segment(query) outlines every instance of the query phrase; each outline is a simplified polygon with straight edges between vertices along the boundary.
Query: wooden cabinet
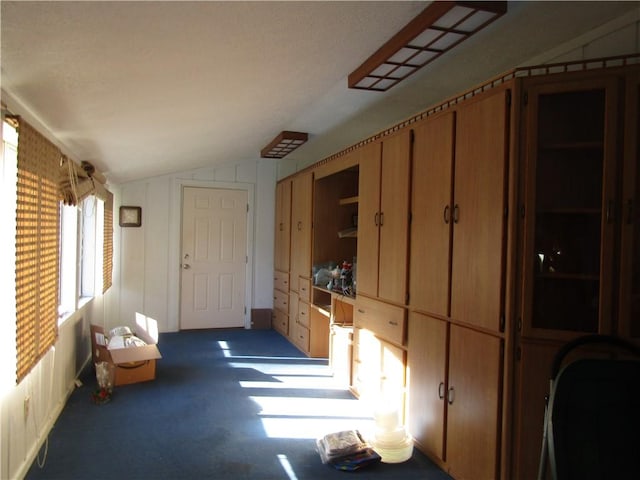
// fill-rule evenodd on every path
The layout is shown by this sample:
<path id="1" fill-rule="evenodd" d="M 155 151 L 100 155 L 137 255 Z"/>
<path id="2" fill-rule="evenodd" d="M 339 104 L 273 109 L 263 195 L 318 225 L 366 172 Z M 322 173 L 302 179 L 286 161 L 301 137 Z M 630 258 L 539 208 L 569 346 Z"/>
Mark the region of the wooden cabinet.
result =
<path id="1" fill-rule="evenodd" d="M 453 203 L 453 157 L 455 126 L 455 113 L 449 112 L 445 114 L 427 118 L 414 128 L 415 137 L 413 155 L 411 243 L 410 266 L 410 304 L 413 308 L 436 316 L 445 317 L 449 315 L 450 284 L 451 240 L 452 231 L 451 210 Z"/>
<path id="2" fill-rule="evenodd" d="M 276 270 L 274 276 L 274 306 L 272 320 L 273 327 L 283 335 L 288 337 L 289 331 L 289 276 L 288 272 Z"/>
<path id="3" fill-rule="evenodd" d="M 506 248 L 507 167 L 509 140 L 508 112 L 511 89 L 498 88 L 487 94 L 480 95 L 460 105 L 456 112 L 454 196 L 451 217 L 453 224 L 453 245 L 451 275 L 451 318 L 497 332 L 504 330 L 504 275 Z"/>
<path id="4" fill-rule="evenodd" d="M 525 211 L 524 273 L 526 285 L 523 319 L 523 336 L 564 340 L 583 333 L 610 333 L 612 328 L 613 265 L 614 259 L 617 153 L 616 149 L 619 93 L 615 76 L 553 83 L 538 80 L 529 82 L 525 88 L 527 102 L 524 120 L 526 124 L 525 176 L 526 188 Z"/>
<path id="5" fill-rule="evenodd" d="M 583 72 L 527 79 L 523 83 L 524 105 L 521 116 L 524 142 L 521 160 L 522 210 L 524 214 L 521 231 L 523 239 L 520 318 L 522 323 L 516 337 L 513 451 L 513 478 L 535 477 L 539 459 L 544 411 L 540 399 L 547 392 L 551 361 L 558 350 L 568 340 L 586 334 L 612 334 L 638 339 L 640 335 L 640 280 L 638 196 L 638 115 L 639 87 L 638 66 L 604 72 Z"/>
<path id="6" fill-rule="evenodd" d="M 288 273 L 290 266 L 290 244 L 291 222 L 291 180 L 286 179 L 280 182 L 276 185 L 275 239 L 274 265 L 276 270 Z"/>
<path id="7" fill-rule="evenodd" d="M 405 360 L 405 351 L 404 347 L 406 327 L 406 309 L 364 297 L 358 297 L 355 301 L 354 313 L 353 382 L 352 388 L 359 397 L 375 407 L 380 402 L 385 402 L 386 406 L 395 405 L 402 419 L 404 414 Z"/>
<path id="8" fill-rule="evenodd" d="M 358 197 L 359 151 L 355 150 L 342 158 L 340 164 L 345 167 L 341 171 L 319 172 L 315 175 L 313 203 L 314 227 L 313 255 L 312 255 L 314 270 L 321 267 L 328 268 L 339 266 L 345 261 L 351 265 L 356 257 L 358 236 L 357 227 L 359 199 Z M 326 276 L 319 276 L 317 285 L 326 288 L 328 284 Z M 344 286 L 344 292 L 349 293 L 352 289 L 351 279 Z"/>
<path id="9" fill-rule="evenodd" d="M 619 313 L 619 323 L 616 330 L 620 335 L 640 340 L 640 183 L 640 144 L 638 140 L 640 136 L 640 72 L 627 75 L 626 86 L 626 93 L 624 105 L 626 106 L 624 135 L 625 141 L 621 202 L 619 215 L 621 227 L 621 239 L 619 268 L 620 274 Z"/>
<path id="10" fill-rule="evenodd" d="M 498 89 L 465 102 L 452 112 L 430 118 L 415 127 L 414 160 L 412 183 L 411 270 L 410 305 L 417 310 L 498 331 L 504 328 L 504 254 L 506 237 L 507 173 L 509 135 L 508 118 L 510 89 Z"/>
<path id="11" fill-rule="evenodd" d="M 408 323 L 407 384 L 408 391 L 407 410 L 407 427 L 420 449 L 427 453 L 432 457 L 445 461 L 445 422 L 447 381 L 448 322 L 410 311 Z"/>
<path id="12" fill-rule="evenodd" d="M 359 186 L 359 214 L 358 225 L 359 239 L 357 253 L 357 292 L 400 304 L 405 304 L 408 292 L 407 273 L 408 248 L 409 188 L 411 134 L 410 129 L 405 129 L 381 141 L 364 146 L 360 165 Z"/>
<path id="13" fill-rule="evenodd" d="M 327 357 L 329 354 L 329 346 L 330 336 L 329 327 L 330 321 L 328 312 L 323 312 L 310 303 L 311 292 L 310 280 L 299 276 L 298 281 L 298 292 L 290 292 L 290 339 L 302 352 L 311 357 Z"/>
<path id="14" fill-rule="evenodd" d="M 407 426 L 421 448 L 441 463 L 456 479 L 497 478 L 499 469 L 500 442 L 501 402 L 503 379 L 503 342 L 501 338 L 476 331 L 417 313 L 412 312 L 409 317 L 408 374 L 408 403 Z"/>
<path id="15" fill-rule="evenodd" d="M 313 177 L 312 172 L 304 172 L 294 177 L 292 181 L 291 234 L 291 260 L 290 276 L 292 280 L 291 289 L 296 290 L 298 286 L 297 281 L 298 277 L 310 278 L 311 274 L 311 253 L 312 231 L 312 211 Z"/>

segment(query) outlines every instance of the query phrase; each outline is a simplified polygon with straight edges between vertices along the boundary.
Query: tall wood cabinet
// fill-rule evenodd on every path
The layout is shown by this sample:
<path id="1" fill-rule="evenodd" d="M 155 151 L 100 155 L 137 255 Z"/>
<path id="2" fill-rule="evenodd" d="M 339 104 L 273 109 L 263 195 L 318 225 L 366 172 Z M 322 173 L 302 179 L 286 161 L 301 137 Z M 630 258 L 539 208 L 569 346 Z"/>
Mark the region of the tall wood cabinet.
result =
<path id="1" fill-rule="evenodd" d="M 619 322 L 617 330 L 621 335 L 635 339 L 640 339 L 640 189 L 640 144 L 638 139 L 640 135 L 640 72 L 636 72 L 627 75 L 624 106 L 626 106 L 624 135 L 625 141 L 624 160 L 622 176 L 622 193 L 620 206 L 621 238 L 619 269 L 620 273 L 620 289 L 618 303 L 619 307 L 618 314 Z"/>
<path id="2" fill-rule="evenodd" d="M 638 67 L 602 71 L 575 73 L 528 79 L 523 82 L 524 103 L 521 121 L 524 137 L 522 160 L 522 264 L 521 303 L 517 340 L 514 401 L 514 477 L 527 478 L 536 475 L 542 438 L 543 406 L 552 358 L 564 342 L 581 335 L 596 333 L 638 338 L 640 321 L 638 305 L 638 220 L 637 205 L 638 155 L 637 147 L 638 111 Z"/>
<path id="3" fill-rule="evenodd" d="M 477 96 L 442 114 L 429 117 L 415 128 L 412 197 L 410 304 L 408 351 L 409 391 L 407 424 L 409 429 L 421 447 L 438 459 L 455 478 L 496 478 L 500 472 L 504 349 L 504 298 L 506 275 L 507 204 L 510 127 L 510 88 L 502 87 Z"/>
<path id="4" fill-rule="evenodd" d="M 566 341 L 587 333 L 617 334 L 640 342 L 640 111 L 640 65 L 621 66 L 620 58 L 597 69 L 589 61 L 551 75 L 547 68 L 518 69 L 431 109 L 289 179 L 291 204 L 286 207 L 287 186 L 279 186 L 277 218 L 286 218 L 286 209 L 291 208 L 288 272 L 285 252 L 277 249 L 288 240 L 276 224 L 276 265 L 278 286 L 288 277 L 290 295 L 275 294 L 276 326 L 306 353 L 316 348 L 313 331 L 328 337 L 326 315 L 336 320 L 333 293 L 312 284 L 312 257 L 350 256 L 357 242 L 356 298 L 348 298 L 349 313 L 341 318 L 353 336 L 340 349 L 352 368 L 331 365 L 352 382 L 351 389 L 364 399 L 395 401 L 417 446 L 457 479 L 527 479 L 536 477 L 542 440 L 544 405 L 552 357 Z M 311 238 L 314 178 L 318 174 L 316 187 L 332 205 L 316 212 L 316 221 L 332 225 L 330 230 L 357 227 L 356 238 L 324 240 L 320 229 Z M 344 170 L 359 183 L 357 190 L 338 192 Z"/>
<path id="5" fill-rule="evenodd" d="M 275 222 L 274 279 L 274 306 L 272 316 L 272 326 L 285 336 L 289 336 L 289 275 L 290 261 L 291 207 L 291 180 L 287 179 L 278 183 L 276 187 Z"/>
<path id="6" fill-rule="evenodd" d="M 276 270 L 289 273 L 290 261 L 291 216 L 291 180 L 283 180 L 276 185 L 275 239 L 274 265 Z"/>
<path id="7" fill-rule="evenodd" d="M 379 142 L 363 147 L 359 178 L 359 205 L 358 236 L 367 240 L 358 242 L 357 255 L 358 265 L 357 292 L 369 296 L 400 304 L 405 304 L 408 291 L 407 272 L 409 224 L 408 220 L 410 191 L 409 186 L 410 173 L 411 133 L 409 129 L 405 129 Z"/>
<path id="8" fill-rule="evenodd" d="M 291 281 L 291 289 L 297 292 L 299 283 L 299 277 L 309 279 L 311 275 L 312 208 L 313 188 L 313 172 L 305 172 L 294 177 L 292 181 L 291 220 Z"/>

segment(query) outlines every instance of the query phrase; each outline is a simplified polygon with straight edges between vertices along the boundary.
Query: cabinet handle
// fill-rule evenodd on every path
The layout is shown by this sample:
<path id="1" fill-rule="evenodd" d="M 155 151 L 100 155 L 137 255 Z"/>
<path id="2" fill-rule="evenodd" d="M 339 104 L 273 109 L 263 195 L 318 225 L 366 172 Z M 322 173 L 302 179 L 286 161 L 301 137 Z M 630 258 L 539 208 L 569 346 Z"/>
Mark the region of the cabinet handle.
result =
<path id="1" fill-rule="evenodd" d="M 447 398 L 449 405 L 451 405 L 454 403 L 455 397 L 455 391 L 453 387 L 450 387 L 448 391 Z"/>
<path id="2" fill-rule="evenodd" d="M 444 399 L 445 395 L 445 386 L 444 382 L 440 382 L 439 386 L 438 387 L 438 396 L 440 400 Z"/>
<path id="3" fill-rule="evenodd" d="M 399 324 L 397 323 L 399 322 L 390 320 L 388 323 L 393 326 L 397 326 Z"/>
<path id="4" fill-rule="evenodd" d="M 365 310 L 364 310 L 360 308 L 358 308 L 358 312 L 362 314 L 365 314 L 366 313 Z"/>
<path id="5" fill-rule="evenodd" d="M 610 224 L 614 222 L 615 221 L 614 208 L 614 204 L 613 200 L 609 200 L 607 203 L 606 212 L 606 223 Z"/>
<path id="6" fill-rule="evenodd" d="M 297 227 L 298 231 L 301 231 L 302 229 L 302 221 L 298 221 L 297 223 Z"/>
<path id="7" fill-rule="evenodd" d="M 374 223 L 376 227 L 379 226 L 379 212 L 376 212 L 374 216 Z"/>
<path id="8" fill-rule="evenodd" d="M 445 224 L 449 224 L 450 220 L 450 205 L 446 205 L 444 209 L 443 215 L 444 221 Z"/>
<path id="9" fill-rule="evenodd" d="M 459 205 L 457 204 L 455 204 L 453 208 L 453 221 L 456 225 L 458 223 L 459 219 Z"/>
<path id="10" fill-rule="evenodd" d="M 379 225 L 382 226 L 383 226 L 384 222 L 384 212 L 380 212 L 379 215 Z"/>

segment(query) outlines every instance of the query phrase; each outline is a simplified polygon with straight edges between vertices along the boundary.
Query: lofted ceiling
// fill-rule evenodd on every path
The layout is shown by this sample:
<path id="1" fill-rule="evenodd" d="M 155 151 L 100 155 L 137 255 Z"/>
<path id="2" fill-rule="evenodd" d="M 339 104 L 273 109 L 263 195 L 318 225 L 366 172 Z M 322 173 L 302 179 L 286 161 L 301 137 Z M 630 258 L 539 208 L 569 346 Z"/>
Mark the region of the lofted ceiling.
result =
<path id="1" fill-rule="evenodd" d="M 1 84 L 6 104 L 45 126 L 72 159 L 92 161 L 115 184 L 191 169 L 247 161 L 255 162 L 261 149 L 282 130 L 309 132 L 309 142 L 281 161 L 304 166 L 328 156 L 483 80 L 522 64 L 540 54 L 638 8 L 640 2 L 509 2 L 507 14 L 476 35 L 385 93 L 347 89 L 347 75 L 424 8 L 429 2 L 376 1 L 228 2 L 200 1 L 15 2 L 1 1 Z"/>

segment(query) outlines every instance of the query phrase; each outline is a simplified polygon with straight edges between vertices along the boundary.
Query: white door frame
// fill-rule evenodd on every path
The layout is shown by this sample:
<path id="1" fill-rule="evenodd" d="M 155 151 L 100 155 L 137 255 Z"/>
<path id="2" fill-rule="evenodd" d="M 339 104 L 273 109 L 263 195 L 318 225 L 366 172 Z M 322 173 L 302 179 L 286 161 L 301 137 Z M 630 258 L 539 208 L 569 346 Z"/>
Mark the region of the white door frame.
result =
<path id="1" fill-rule="evenodd" d="M 254 206 L 255 198 L 255 185 L 250 183 L 243 183 L 212 181 L 188 179 L 174 179 L 172 183 L 169 218 L 170 225 L 168 283 L 168 327 L 169 331 L 180 331 L 180 307 L 182 232 L 182 200 L 184 187 L 195 187 L 221 189 L 242 190 L 247 192 L 249 211 L 247 215 L 247 253 L 245 296 L 246 310 L 244 320 L 244 329 L 251 329 L 251 311 L 252 307 L 254 266 L 253 268 L 255 210 Z"/>

